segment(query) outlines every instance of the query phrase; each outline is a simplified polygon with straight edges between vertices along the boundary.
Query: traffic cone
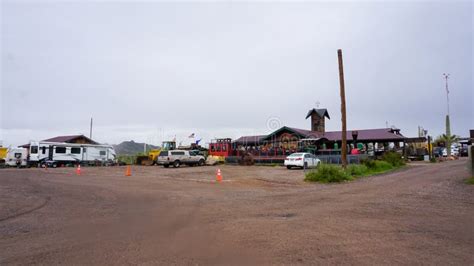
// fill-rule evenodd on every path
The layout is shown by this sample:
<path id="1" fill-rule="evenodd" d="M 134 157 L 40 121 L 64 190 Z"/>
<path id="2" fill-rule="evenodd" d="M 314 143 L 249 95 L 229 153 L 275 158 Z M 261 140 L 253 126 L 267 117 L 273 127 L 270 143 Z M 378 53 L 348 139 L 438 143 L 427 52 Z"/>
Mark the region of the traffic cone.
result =
<path id="1" fill-rule="evenodd" d="M 76 173 L 77 175 L 81 175 L 81 168 L 79 164 L 76 169 Z"/>
<path id="2" fill-rule="evenodd" d="M 131 176 L 131 169 L 130 165 L 127 165 L 125 176 Z"/>
<path id="3" fill-rule="evenodd" d="M 217 169 L 216 180 L 217 182 L 221 182 L 222 181 L 222 177 L 221 170 L 219 169 Z"/>

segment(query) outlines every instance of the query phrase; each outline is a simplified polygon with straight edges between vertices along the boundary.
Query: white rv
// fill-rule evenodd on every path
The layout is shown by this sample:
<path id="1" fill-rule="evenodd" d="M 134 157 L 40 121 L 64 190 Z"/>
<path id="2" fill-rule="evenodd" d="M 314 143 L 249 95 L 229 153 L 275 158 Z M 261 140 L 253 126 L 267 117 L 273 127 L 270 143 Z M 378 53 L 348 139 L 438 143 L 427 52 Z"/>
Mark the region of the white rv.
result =
<path id="1" fill-rule="evenodd" d="M 42 141 L 38 142 L 31 142 L 29 146 L 28 155 L 29 156 L 28 161 L 30 165 L 38 165 L 49 164 L 53 166 L 58 166 L 62 164 L 91 164 L 98 165 L 113 164 L 117 163 L 115 149 L 111 145 L 91 144 L 77 144 L 69 143 L 49 142 Z"/>
<path id="2" fill-rule="evenodd" d="M 5 164 L 8 166 L 15 167 L 26 167 L 27 165 L 27 156 L 28 150 L 25 148 L 9 148 L 5 159 Z"/>

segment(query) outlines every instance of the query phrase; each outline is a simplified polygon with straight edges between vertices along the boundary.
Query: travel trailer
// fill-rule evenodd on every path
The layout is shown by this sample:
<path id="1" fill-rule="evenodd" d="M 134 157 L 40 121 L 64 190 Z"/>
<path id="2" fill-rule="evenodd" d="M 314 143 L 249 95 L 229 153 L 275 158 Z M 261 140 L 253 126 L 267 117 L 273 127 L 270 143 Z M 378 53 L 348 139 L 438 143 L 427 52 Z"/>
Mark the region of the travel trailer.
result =
<path id="1" fill-rule="evenodd" d="M 26 167 L 27 165 L 27 154 L 28 150 L 25 148 L 9 148 L 7 151 L 5 159 L 5 165 L 12 167 Z"/>
<path id="2" fill-rule="evenodd" d="M 110 145 L 92 144 L 85 144 L 65 143 L 41 141 L 39 142 L 30 142 L 28 150 L 28 161 L 29 165 L 44 165 L 46 164 L 54 167 L 56 166 L 69 164 L 98 165 L 114 164 L 117 162 L 116 155 L 114 148 Z"/>

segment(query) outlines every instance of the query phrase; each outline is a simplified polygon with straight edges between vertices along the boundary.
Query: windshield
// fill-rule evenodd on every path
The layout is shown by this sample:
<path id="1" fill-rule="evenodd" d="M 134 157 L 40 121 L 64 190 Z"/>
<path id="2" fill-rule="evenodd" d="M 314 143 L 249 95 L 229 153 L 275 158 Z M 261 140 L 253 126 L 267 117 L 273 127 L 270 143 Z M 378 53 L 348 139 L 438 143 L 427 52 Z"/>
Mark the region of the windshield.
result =
<path id="1" fill-rule="evenodd" d="M 303 156 L 303 153 L 295 153 L 288 156 L 289 157 L 299 157 Z"/>

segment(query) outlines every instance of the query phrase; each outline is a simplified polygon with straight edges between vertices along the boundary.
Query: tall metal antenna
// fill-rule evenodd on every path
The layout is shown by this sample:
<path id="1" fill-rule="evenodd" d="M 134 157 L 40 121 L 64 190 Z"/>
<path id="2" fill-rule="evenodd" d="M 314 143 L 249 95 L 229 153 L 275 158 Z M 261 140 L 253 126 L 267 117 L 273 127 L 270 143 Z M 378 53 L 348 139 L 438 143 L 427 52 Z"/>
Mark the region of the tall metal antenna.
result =
<path id="1" fill-rule="evenodd" d="M 88 138 L 92 139 L 92 131 L 93 123 L 93 119 L 91 116 L 90 127 L 90 137 Z"/>
<path id="2" fill-rule="evenodd" d="M 448 117 L 450 115 L 449 100 L 449 94 L 448 81 L 450 74 L 443 73 L 443 75 L 445 79 L 446 83 L 445 83 L 446 88 L 447 102 L 447 113 Z"/>

